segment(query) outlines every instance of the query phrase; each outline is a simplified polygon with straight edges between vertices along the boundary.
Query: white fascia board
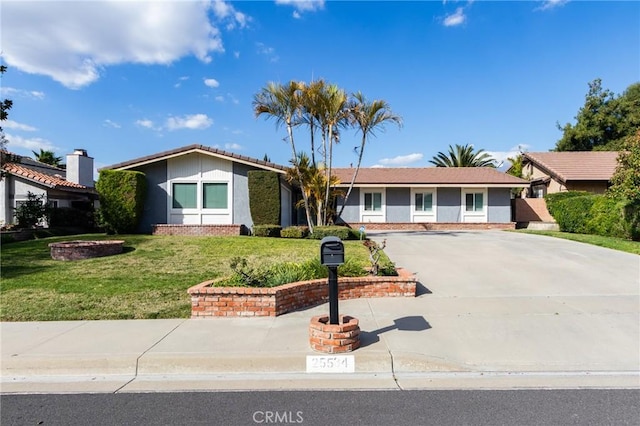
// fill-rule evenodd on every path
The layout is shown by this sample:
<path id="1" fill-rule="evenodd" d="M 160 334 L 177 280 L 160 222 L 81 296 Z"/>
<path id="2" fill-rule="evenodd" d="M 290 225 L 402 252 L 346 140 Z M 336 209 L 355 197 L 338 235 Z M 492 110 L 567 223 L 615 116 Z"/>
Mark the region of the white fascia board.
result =
<path id="1" fill-rule="evenodd" d="M 468 184 L 464 183 L 454 184 L 438 184 L 422 183 L 418 184 L 409 183 L 405 184 L 357 184 L 353 187 L 362 188 L 408 188 L 406 187 L 415 188 L 436 188 L 440 187 L 445 188 L 458 188 L 462 187 L 467 188 L 516 188 L 527 184 L 525 182 L 523 185 L 515 184 Z M 349 184 L 340 184 L 335 186 L 337 187 L 347 188 Z"/>

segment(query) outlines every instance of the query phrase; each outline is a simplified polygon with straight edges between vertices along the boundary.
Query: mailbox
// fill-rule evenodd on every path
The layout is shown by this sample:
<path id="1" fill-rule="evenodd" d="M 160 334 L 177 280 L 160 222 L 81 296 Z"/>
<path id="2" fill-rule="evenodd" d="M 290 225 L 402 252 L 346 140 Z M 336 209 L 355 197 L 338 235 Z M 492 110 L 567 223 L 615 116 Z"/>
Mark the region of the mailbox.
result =
<path id="1" fill-rule="evenodd" d="M 336 267 L 344 263 L 344 246 L 342 242 L 338 237 L 332 236 L 328 236 L 321 239 L 320 254 L 320 258 L 321 264 L 330 267 Z"/>

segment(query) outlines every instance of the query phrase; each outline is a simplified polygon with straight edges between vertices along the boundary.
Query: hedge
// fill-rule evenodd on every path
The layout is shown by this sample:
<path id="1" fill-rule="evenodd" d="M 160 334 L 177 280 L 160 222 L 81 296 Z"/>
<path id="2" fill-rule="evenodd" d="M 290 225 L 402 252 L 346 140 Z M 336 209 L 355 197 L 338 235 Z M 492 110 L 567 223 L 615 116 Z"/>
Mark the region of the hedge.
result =
<path id="1" fill-rule="evenodd" d="M 280 237 L 282 228 L 278 225 L 271 224 L 269 225 L 254 225 L 253 230 L 253 235 L 260 237 Z"/>
<path id="2" fill-rule="evenodd" d="M 146 193 L 146 180 L 143 172 L 111 170 L 101 170 L 96 185 L 96 189 L 99 193 L 100 205 L 98 212 L 99 225 L 104 228 L 107 233 L 132 233 L 136 231 L 142 215 Z"/>
<path id="3" fill-rule="evenodd" d="M 296 238 L 300 239 L 305 238 L 309 235 L 309 230 L 308 226 L 290 226 L 281 230 L 280 236 L 284 238 Z"/>
<path id="4" fill-rule="evenodd" d="M 321 239 L 327 236 L 335 236 L 343 240 L 356 240 L 360 238 L 359 232 L 345 226 L 317 226 L 313 228 L 313 233 L 308 236 L 309 238 L 314 239 Z"/>
<path id="5" fill-rule="evenodd" d="M 548 204 L 548 209 L 558 224 L 561 231 L 566 232 L 600 235 L 635 240 L 640 240 L 640 203 L 633 204 L 626 200 L 609 197 L 602 195 L 585 195 L 574 192 L 565 192 L 567 193 L 550 194 L 546 197 Z"/>
<path id="6" fill-rule="evenodd" d="M 252 219 L 254 225 L 267 225 L 280 223 L 280 210 L 281 206 L 280 191 L 280 183 L 279 176 L 276 172 L 270 171 L 254 170 L 248 172 L 249 206 Z"/>

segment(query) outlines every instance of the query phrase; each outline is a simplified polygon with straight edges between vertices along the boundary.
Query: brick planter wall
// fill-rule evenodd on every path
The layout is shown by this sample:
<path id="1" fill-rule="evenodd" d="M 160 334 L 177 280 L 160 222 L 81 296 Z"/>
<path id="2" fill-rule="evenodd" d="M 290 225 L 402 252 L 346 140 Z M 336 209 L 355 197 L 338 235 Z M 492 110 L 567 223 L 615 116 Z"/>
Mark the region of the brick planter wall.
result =
<path id="1" fill-rule="evenodd" d="M 225 236 L 248 235 L 248 229 L 243 225 L 187 225 L 179 224 L 175 225 L 163 224 L 157 224 L 152 226 L 152 235 L 169 235 L 192 236 Z"/>
<path id="2" fill-rule="evenodd" d="M 329 324 L 329 316 L 325 315 L 313 317 L 310 322 L 309 329 L 309 333 L 310 345 L 313 350 L 329 354 L 350 352 L 356 350 L 360 345 L 360 331 L 358 319 L 345 315 L 340 315 L 338 324 Z"/>
<path id="3" fill-rule="evenodd" d="M 373 230 L 396 230 L 419 231 L 432 231 L 471 230 L 487 230 L 491 229 L 506 230 L 516 229 L 516 222 L 500 223 L 428 223 L 348 223 L 349 227 L 356 230 L 364 224 L 366 231 Z"/>
<path id="4" fill-rule="evenodd" d="M 187 289 L 192 301 L 192 318 L 200 318 L 226 316 L 276 316 L 292 311 L 328 302 L 328 288 L 327 279 L 314 280 L 285 284 L 274 288 L 217 287 L 212 286 L 216 281 L 207 281 Z M 357 298 L 382 297 L 415 297 L 416 289 L 416 278 L 408 272 L 399 268 L 399 276 L 391 277 L 339 277 L 338 282 L 339 298 L 343 300 Z"/>
<path id="5" fill-rule="evenodd" d="M 113 255 L 122 253 L 124 241 L 120 240 L 86 241 L 78 240 L 80 241 L 70 241 L 54 243 L 49 244 L 52 259 L 66 261 L 79 260 Z"/>

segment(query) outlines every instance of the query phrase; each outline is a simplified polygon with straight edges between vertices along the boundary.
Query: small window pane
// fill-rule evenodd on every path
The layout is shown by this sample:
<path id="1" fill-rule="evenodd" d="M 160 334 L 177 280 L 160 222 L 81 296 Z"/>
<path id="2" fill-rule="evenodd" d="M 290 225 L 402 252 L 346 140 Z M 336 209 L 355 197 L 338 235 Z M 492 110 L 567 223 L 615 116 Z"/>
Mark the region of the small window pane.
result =
<path id="1" fill-rule="evenodd" d="M 373 196 L 374 196 L 373 205 L 373 210 L 375 211 L 379 211 L 381 210 L 382 202 L 382 194 L 380 193 L 374 193 Z"/>
<path id="2" fill-rule="evenodd" d="M 365 193 L 364 196 L 364 208 L 366 211 L 373 210 L 372 205 L 372 194 L 370 193 Z"/>
<path id="3" fill-rule="evenodd" d="M 466 206 L 465 210 L 468 211 L 473 211 L 474 207 L 474 194 L 468 193 L 465 196 L 466 202 Z"/>
<path id="4" fill-rule="evenodd" d="M 416 193 L 415 196 L 415 210 L 418 211 L 423 211 L 423 194 L 421 193 Z"/>
<path id="5" fill-rule="evenodd" d="M 475 211 L 482 211 L 483 209 L 483 193 L 476 193 L 475 196 Z"/>
<path id="6" fill-rule="evenodd" d="M 190 208 L 197 208 L 197 183 L 173 183 L 173 208 L 181 209 Z"/>
<path id="7" fill-rule="evenodd" d="M 204 208 L 211 209 L 227 209 L 227 183 L 203 183 L 203 204 Z"/>
<path id="8" fill-rule="evenodd" d="M 433 194 L 431 193 L 425 193 L 423 196 L 423 210 L 426 211 L 432 211 L 433 205 Z"/>

